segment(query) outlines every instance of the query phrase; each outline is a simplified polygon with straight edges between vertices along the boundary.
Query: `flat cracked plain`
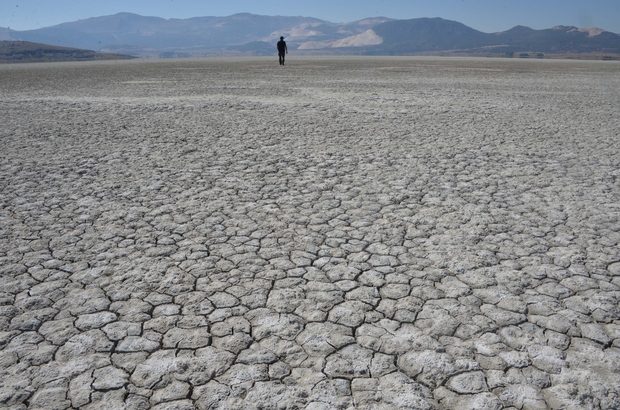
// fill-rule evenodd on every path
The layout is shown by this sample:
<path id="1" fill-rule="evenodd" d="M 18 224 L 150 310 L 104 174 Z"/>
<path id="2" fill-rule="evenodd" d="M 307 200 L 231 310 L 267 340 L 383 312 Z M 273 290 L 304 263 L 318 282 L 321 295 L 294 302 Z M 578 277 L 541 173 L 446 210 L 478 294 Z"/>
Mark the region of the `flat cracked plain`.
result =
<path id="1" fill-rule="evenodd" d="M 5 65 L 0 67 L 0 407 L 4 409 L 539 409 L 611 409 L 620 407 L 620 65 L 613 62 L 532 61 L 492 59 L 393 58 L 292 58 L 284 68 L 273 58 Z"/>

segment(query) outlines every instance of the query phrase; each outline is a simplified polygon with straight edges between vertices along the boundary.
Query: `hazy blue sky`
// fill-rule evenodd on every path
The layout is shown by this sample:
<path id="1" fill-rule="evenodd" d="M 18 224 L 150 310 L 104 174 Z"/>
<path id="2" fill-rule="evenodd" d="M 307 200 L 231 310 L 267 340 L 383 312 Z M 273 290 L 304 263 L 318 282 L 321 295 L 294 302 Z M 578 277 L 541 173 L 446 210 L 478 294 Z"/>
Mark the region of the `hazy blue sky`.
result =
<path id="1" fill-rule="evenodd" d="M 461 22 L 473 28 L 486 32 L 504 31 L 518 24 L 538 29 L 547 28 L 557 25 L 571 25 L 581 27 L 598 27 L 620 34 L 620 0 L 288 0 L 100 0 L 0 0 L 0 27 L 9 27 L 16 30 L 34 29 L 86 18 L 126 12 L 166 18 L 183 18 L 203 16 L 226 16 L 241 12 L 267 15 L 302 16 L 316 17 L 334 22 L 349 22 L 367 17 L 382 16 L 400 19 L 424 17 L 440 17 Z"/>

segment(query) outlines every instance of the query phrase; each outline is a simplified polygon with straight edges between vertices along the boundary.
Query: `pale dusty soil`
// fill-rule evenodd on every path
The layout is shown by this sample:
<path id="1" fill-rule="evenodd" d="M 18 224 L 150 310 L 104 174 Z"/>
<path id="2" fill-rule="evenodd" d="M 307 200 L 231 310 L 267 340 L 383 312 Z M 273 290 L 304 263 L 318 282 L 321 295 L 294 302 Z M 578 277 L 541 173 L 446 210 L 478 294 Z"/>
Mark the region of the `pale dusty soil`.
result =
<path id="1" fill-rule="evenodd" d="M 620 64 L 593 62 L 389 58 L 299 59 L 290 54 L 285 68 L 275 58 L 13 65 L 0 68 L 0 408 L 167 409 L 502 409 L 612 409 L 620 406 Z"/>

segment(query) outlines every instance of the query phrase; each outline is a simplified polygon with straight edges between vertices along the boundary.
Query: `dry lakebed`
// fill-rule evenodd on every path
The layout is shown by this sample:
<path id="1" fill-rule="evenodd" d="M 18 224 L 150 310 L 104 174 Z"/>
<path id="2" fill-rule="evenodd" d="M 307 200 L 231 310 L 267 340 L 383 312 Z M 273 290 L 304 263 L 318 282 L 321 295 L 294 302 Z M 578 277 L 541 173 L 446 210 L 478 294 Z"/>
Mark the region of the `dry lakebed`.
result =
<path id="1" fill-rule="evenodd" d="M 291 55 L 282 68 L 275 57 L 2 65 L 0 74 L 0 409 L 308 409 L 620 409 L 620 63 L 593 61 L 390 57 L 304 58 Z"/>

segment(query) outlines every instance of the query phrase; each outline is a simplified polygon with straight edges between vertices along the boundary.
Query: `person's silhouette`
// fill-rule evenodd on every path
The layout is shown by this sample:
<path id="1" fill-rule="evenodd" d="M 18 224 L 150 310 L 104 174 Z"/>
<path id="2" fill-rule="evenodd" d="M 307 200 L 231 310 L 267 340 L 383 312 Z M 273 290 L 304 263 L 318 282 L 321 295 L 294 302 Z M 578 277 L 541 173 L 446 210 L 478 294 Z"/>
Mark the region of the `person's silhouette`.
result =
<path id="1" fill-rule="evenodd" d="M 288 52 L 287 46 L 285 40 L 284 42 L 284 37 L 280 36 L 280 40 L 277 44 L 278 53 L 279 57 L 279 61 L 280 65 L 284 65 L 285 60 L 285 56 Z"/>

